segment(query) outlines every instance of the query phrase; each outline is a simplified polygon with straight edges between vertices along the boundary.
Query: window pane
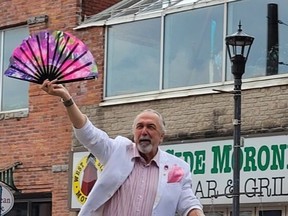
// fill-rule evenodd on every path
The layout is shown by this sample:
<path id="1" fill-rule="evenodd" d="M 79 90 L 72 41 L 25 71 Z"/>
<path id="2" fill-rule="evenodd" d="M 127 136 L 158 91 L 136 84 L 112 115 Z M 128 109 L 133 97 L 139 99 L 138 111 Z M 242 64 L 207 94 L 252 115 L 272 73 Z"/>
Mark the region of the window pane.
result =
<path id="1" fill-rule="evenodd" d="M 7 216 L 27 216 L 28 203 L 24 202 L 22 203 L 14 203 L 14 205 L 12 209 L 5 215 Z"/>
<path id="2" fill-rule="evenodd" d="M 252 211 L 241 211 L 240 214 L 240 216 L 252 216 L 253 215 Z"/>
<path id="3" fill-rule="evenodd" d="M 111 26 L 108 29 L 108 42 L 106 87 L 106 96 L 113 96 L 134 93 L 151 91 L 159 89 L 159 79 L 160 57 L 160 18 L 155 19 L 151 19 L 123 24 Z"/>
<path id="4" fill-rule="evenodd" d="M 274 44 L 274 49 L 270 47 L 268 50 L 268 42 L 267 38 L 268 32 L 268 4 L 272 2 L 270 0 L 247 0 L 245 1 L 239 1 L 230 3 L 228 9 L 228 34 L 231 34 L 237 31 L 239 22 L 241 20 L 243 31 L 255 38 L 247 61 L 245 73 L 243 77 L 247 78 L 263 76 L 271 74 L 266 68 L 267 60 L 267 54 L 270 53 L 274 57 L 273 60 L 275 64 L 273 72 L 275 74 L 282 74 L 288 72 L 288 24 L 287 15 L 288 1 L 278 0 L 274 0 L 273 3 L 278 4 L 278 20 L 283 22 L 278 22 L 278 26 L 279 40 L 279 53 L 275 52 L 275 48 L 277 48 L 277 43 Z M 229 80 L 232 80 L 231 67 L 227 66 L 227 75 Z M 277 35 L 277 28 L 269 28 L 273 36 Z M 246 13 L 244 15 L 243 11 L 257 11 L 257 13 Z M 270 40 L 274 38 L 270 38 Z"/>
<path id="5" fill-rule="evenodd" d="M 3 76 L 3 82 L 2 109 L 0 109 L 4 111 L 17 109 L 24 108 L 28 108 L 28 91 L 29 83 L 27 82 L 14 79 Z M 23 28 L 18 28 L 9 30 L 5 30 L 4 35 L 4 41 L 3 65 L 2 70 L 4 74 L 4 71 L 9 67 L 9 59 L 13 51 L 29 34 L 27 26 Z"/>
<path id="6" fill-rule="evenodd" d="M 265 211 L 260 211 L 259 214 L 259 216 L 281 216 L 282 214 L 281 210 L 263 210 Z"/>
<path id="7" fill-rule="evenodd" d="M 165 20 L 164 66 L 164 88 L 182 87 L 217 82 L 221 81 L 223 44 L 223 5 L 216 6 L 210 7 L 183 12 L 168 15 Z"/>
<path id="8" fill-rule="evenodd" d="M 239 216 L 252 216 L 253 214 L 253 212 L 251 211 L 240 211 L 239 214 Z M 233 213 L 232 215 L 233 211 L 230 211 L 230 216 L 233 216 Z"/>
<path id="9" fill-rule="evenodd" d="M 31 216 L 51 216 L 52 214 L 52 209 L 51 202 L 33 202 L 32 205 L 32 212 Z"/>

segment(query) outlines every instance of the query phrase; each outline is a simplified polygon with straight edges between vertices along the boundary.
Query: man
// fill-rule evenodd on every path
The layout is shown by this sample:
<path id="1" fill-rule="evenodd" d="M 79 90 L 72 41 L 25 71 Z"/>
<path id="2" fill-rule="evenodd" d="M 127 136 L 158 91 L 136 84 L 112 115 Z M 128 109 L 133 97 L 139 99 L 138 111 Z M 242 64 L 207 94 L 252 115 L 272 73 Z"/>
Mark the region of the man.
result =
<path id="1" fill-rule="evenodd" d="M 41 88 L 49 94 L 61 97 L 73 126 L 77 139 L 104 165 L 104 169 L 98 179 L 88 197 L 79 214 L 81 216 L 163 216 L 175 216 L 176 213 L 185 216 L 203 216 L 202 206 L 192 191 L 192 182 L 189 164 L 180 159 L 159 149 L 159 145 L 162 143 L 165 133 L 165 125 L 162 116 L 157 112 L 151 109 L 141 112 L 135 119 L 132 126 L 134 138 L 134 142 L 124 137 L 119 136 L 114 139 L 110 138 L 105 132 L 93 126 L 89 120 L 79 109 L 74 102 L 66 88 L 52 81 L 45 80 Z"/>

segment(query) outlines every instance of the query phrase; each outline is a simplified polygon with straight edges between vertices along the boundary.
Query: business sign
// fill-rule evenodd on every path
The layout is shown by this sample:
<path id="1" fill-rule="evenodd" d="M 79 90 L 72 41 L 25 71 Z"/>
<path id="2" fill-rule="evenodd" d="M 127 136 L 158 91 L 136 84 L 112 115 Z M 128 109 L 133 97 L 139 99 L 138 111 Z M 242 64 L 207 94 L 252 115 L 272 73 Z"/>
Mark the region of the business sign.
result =
<path id="1" fill-rule="evenodd" d="M 92 189 L 92 188 L 97 180 L 99 172 L 103 171 L 103 167 L 99 160 L 95 158 L 92 154 L 89 154 L 89 152 L 73 152 L 72 164 L 71 183 L 71 201 L 70 201 L 72 210 L 73 209 L 77 209 L 81 208 L 84 203 L 86 202 L 88 194 L 89 194 Z"/>
<path id="2" fill-rule="evenodd" d="M 0 215 L 4 215 L 9 212 L 12 208 L 14 204 L 14 198 L 13 194 L 8 186 L 7 187 L 5 183 L 0 182 L 0 201 L 1 213 Z"/>
<path id="3" fill-rule="evenodd" d="M 278 202 L 288 202 L 288 135 L 279 136 L 244 138 L 244 146 L 240 148 L 241 157 L 240 158 L 240 203 L 247 203 Z M 167 145 L 160 145 L 161 149 L 184 160 L 189 164 L 192 175 L 194 192 L 201 200 L 202 204 L 232 204 L 233 182 L 233 140 L 222 140 L 220 141 L 215 141 L 191 143 Z"/>

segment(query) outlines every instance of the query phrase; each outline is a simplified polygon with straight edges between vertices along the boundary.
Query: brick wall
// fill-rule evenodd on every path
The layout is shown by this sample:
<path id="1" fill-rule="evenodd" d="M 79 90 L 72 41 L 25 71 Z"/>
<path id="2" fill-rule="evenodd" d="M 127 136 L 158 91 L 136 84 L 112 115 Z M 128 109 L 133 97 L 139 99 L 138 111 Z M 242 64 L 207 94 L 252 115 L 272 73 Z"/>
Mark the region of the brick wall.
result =
<path id="1" fill-rule="evenodd" d="M 41 91 L 39 85 L 31 84 L 29 90 L 29 108 L 28 117 L 22 117 L 16 118 L 11 114 L 0 114 L 0 170 L 18 161 L 23 163 L 15 170 L 14 179 L 16 187 L 21 190 L 23 194 L 46 192 L 52 193 L 52 215 L 59 216 L 75 215 L 75 213 L 69 210 L 69 172 L 72 130 L 71 125 L 66 115 L 65 110 L 59 99 L 48 95 Z M 77 104 L 87 105 L 99 102 L 102 96 L 103 47 L 104 37 L 102 28 L 95 29 L 91 29 L 90 33 L 83 31 L 74 31 L 73 28 L 77 26 L 79 19 L 79 13 L 81 5 L 78 0 L 39 0 L 35 1 L 13 0 L 0 1 L 0 29 L 3 29 L 26 24 L 29 18 L 44 15 L 48 15 L 48 22 L 37 23 L 29 25 L 29 29 L 31 33 L 46 29 L 67 31 L 71 32 L 88 44 L 91 51 L 96 58 L 99 69 L 99 78 L 97 82 L 90 80 L 66 85 L 71 92 Z M 89 0 L 89 4 L 96 4 L 94 0 Z M 105 5 L 98 9 L 98 11 L 109 5 Z"/>
<path id="2" fill-rule="evenodd" d="M 95 1 L 86 0 L 82 0 L 82 20 L 86 18 L 89 18 L 90 16 L 102 11 L 102 10 L 111 6 L 120 1 L 118 0 L 104 0 L 95 2 Z"/>

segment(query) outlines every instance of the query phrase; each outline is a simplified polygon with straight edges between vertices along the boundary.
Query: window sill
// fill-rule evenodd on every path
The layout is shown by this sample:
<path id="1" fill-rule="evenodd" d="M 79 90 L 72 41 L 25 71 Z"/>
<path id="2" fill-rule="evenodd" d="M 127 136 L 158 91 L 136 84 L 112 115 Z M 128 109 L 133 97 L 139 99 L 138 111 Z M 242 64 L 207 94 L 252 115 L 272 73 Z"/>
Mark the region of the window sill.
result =
<path id="1" fill-rule="evenodd" d="M 232 92 L 234 88 L 234 81 L 228 81 L 224 83 L 217 83 L 202 85 L 186 88 L 179 88 L 175 89 L 165 90 L 154 92 L 134 94 L 122 96 L 109 97 L 103 99 L 105 101 L 100 103 L 100 106 L 107 106 L 123 104 L 142 102 L 149 101 L 165 99 L 178 98 L 199 95 L 216 94 L 220 92 Z M 245 90 L 261 88 L 271 87 L 275 86 L 288 85 L 288 74 L 283 74 L 281 75 L 277 75 L 262 77 L 243 79 L 242 90 Z"/>
<path id="2" fill-rule="evenodd" d="M 28 107 L 27 109 L 23 109 L 8 111 L 4 111 L 0 112 L 0 122 L 1 120 L 14 119 L 18 119 L 28 117 L 29 109 L 28 111 Z"/>

